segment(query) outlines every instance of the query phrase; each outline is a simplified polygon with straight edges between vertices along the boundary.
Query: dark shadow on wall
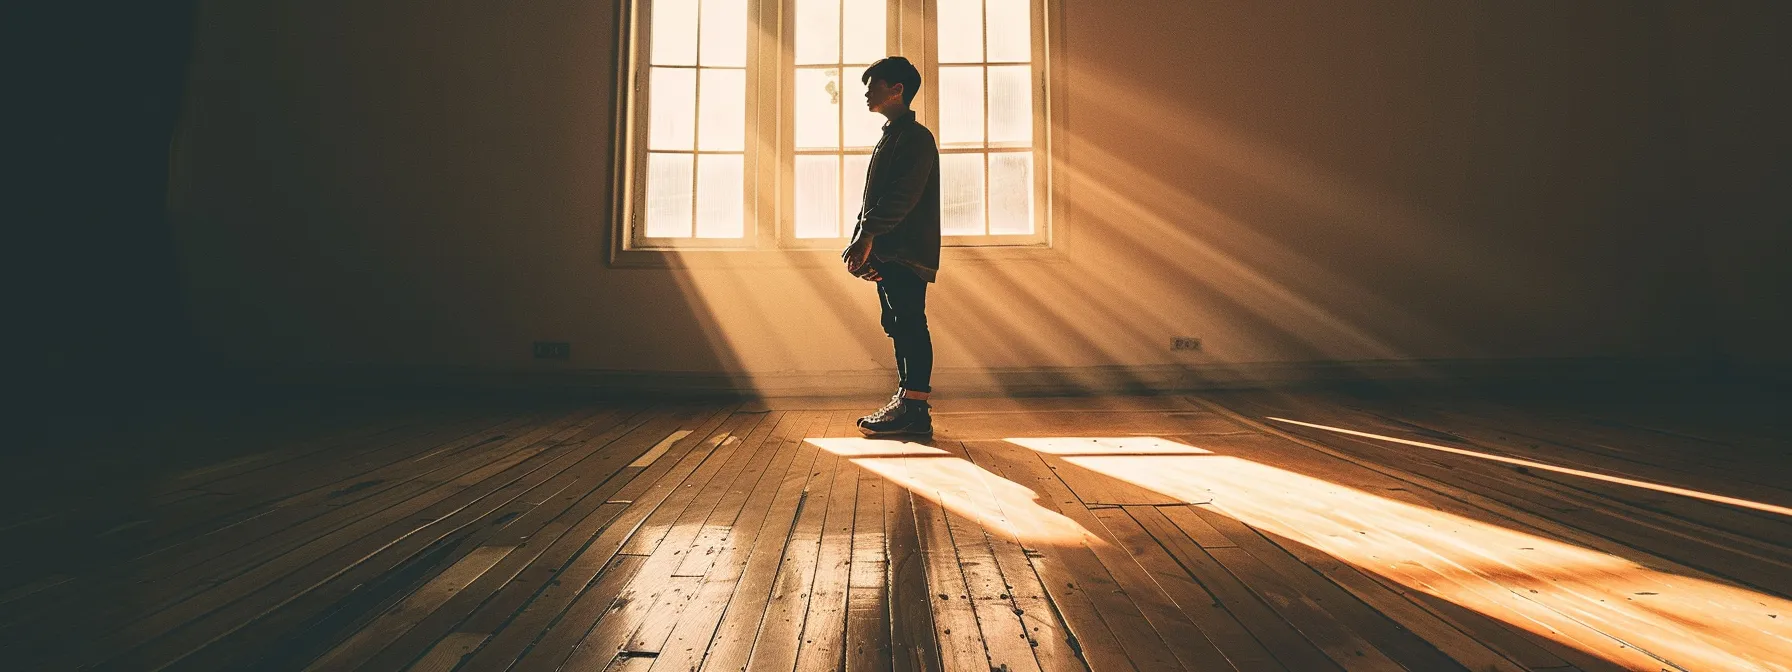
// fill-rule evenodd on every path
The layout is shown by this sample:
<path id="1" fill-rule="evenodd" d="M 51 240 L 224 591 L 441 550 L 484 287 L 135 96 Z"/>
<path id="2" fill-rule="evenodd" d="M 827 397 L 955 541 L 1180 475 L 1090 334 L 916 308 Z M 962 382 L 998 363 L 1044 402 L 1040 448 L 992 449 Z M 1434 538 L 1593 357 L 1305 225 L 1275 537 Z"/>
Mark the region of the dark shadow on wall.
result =
<path id="1" fill-rule="evenodd" d="M 716 325 L 680 285 L 681 272 L 606 266 L 612 119 L 616 96 L 614 3 L 551 2 L 516 8 L 409 0 L 400 2 L 222 3 L 204 6 L 180 151 L 183 185 L 177 233 L 189 299 L 204 346 L 243 379 L 316 390 L 403 394 L 561 392 L 604 394 L 605 379 L 586 372 L 663 368 L 700 372 L 737 369 L 715 343 Z M 569 342 L 568 360 L 533 359 L 533 341 Z"/>
<path id="2" fill-rule="evenodd" d="M 88 404 L 121 401 L 180 378 L 189 343 L 165 203 L 169 142 L 179 109 L 191 45 L 194 4 L 191 0 L 121 1 L 99 3 L 38 2 L 9 12 L 8 22 L 21 40 L 7 98 L 17 120 L 8 143 L 16 169 L 5 214 L 28 243 L 13 248 L 21 299 L 9 320 L 24 339 L 12 355 L 28 375 L 13 388 L 27 390 L 39 411 L 77 401 Z"/>
<path id="3" fill-rule="evenodd" d="M 6 143 L 10 174 L 0 216 L 6 221 L 11 297 L 7 309 L 6 436 L 0 443 L 0 522 L 10 536 L 46 502 L 94 497 L 129 509 L 135 502 L 136 475 L 162 461 L 162 446 L 106 441 L 147 427 L 160 400 L 189 394 L 209 375 L 193 349 L 166 204 L 170 140 L 181 106 L 192 45 L 194 0 L 121 0 L 93 3 L 38 1 L 9 5 L 5 15 L 9 60 L 4 91 L 11 122 Z M 61 541 L 37 536 L 33 547 Z"/>

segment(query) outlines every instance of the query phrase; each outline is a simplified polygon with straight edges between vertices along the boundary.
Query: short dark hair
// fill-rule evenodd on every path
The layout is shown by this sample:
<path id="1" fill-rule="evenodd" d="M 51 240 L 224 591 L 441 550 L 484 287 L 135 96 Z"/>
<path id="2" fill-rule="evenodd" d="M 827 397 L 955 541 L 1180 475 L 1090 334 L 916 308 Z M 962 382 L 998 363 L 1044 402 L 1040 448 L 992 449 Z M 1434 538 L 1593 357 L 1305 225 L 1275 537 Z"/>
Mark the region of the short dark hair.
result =
<path id="1" fill-rule="evenodd" d="M 862 83 L 868 84 L 874 79 L 880 79 L 892 85 L 899 84 L 904 85 L 903 100 L 905 105 L 911 103 L 920 90 L 922 82 L 920 73 L 910 61 L 900 56 L 891 56 L 878 61 L 867 68 L 861 78 Z"/>

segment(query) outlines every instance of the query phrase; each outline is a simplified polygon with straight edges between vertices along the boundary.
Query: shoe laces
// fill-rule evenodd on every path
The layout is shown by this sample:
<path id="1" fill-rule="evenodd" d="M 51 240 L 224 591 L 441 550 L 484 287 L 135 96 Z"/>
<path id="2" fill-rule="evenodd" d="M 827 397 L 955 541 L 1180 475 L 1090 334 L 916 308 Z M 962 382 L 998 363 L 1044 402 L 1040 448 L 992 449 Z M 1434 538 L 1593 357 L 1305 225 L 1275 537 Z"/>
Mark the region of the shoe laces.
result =
<path id="1" fill-rule="evenodd" d="M 870 416 L 877 421 L 886 421 L 896 416 L 905 407 L 904 400 L 901 392 L 896 393 L 888 403 Z"/>

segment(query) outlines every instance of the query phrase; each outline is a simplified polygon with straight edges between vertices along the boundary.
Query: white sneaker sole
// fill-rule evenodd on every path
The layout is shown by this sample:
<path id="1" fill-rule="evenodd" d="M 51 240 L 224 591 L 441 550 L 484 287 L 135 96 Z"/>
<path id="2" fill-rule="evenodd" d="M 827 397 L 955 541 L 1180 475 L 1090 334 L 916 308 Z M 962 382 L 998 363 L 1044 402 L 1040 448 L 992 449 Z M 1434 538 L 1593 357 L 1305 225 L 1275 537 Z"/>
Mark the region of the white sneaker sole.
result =
<path id="1" fill-rule="evenodd" d="M 858 427 L 858 429 L 865 438 L 873 438 L 903 436 L 931 436 L 934 430 L 930 429 L 924 431 L 911 431 L 907 430 L 895 431 L 885 431 L 881 432 L 868 429 L 864 427 Z"/>

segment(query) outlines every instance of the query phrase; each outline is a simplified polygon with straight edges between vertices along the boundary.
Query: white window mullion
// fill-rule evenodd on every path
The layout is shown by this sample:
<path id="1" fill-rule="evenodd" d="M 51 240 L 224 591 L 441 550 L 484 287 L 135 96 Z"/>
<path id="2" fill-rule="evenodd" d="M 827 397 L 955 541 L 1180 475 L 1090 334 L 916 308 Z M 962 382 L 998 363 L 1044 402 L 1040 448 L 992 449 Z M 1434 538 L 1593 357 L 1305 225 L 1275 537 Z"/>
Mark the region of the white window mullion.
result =
<path id="1" fill-rule="evenodd" d="M 647 169 L 635 171 L 642 207 L 636 208 L 634 241 L 639 247 L 740 246 L 747 241 L 749 229 L 747 121 L 751 112 L 746 91 L 752 38 L 747 31 L 750 0 L 641 0 L 640 9 L 648 29 L 636 33 L 648 42 L 634 53 L 645 59 L 643 95 L 648 103 L 633 108 L 646 114 L 635 127 L 644 136 L 639 159 Z"/>
<path id="2" fill-rule="evenodd" d="M 677 249 L 748 250 L 831 248 L 850 233 L 861 203 L 871 148 L 881 136 L 882 119 L 864 109 L 858 77 L 871 62 L 888 55 L 907 55 L 925 79 L 915 109 L 940 140 L 944 241 L 947 246 L 1034 246 L 1050 244 L 1049 94 L 1047 26 L 1052 0 L 630 0 L 634 20 L 624 25 L 632 56 L 624 66 L 628 79 L 617 173 L 619 224 L 615 249 L 630 255 Z M 820 41 L 804 38 L 805 25 Z"/>
<path id="3" fill-rule="evenodd" d="M 1034 86 L 1034 74 L 1041 72 L 1042 41 L 1038 27 L 1042 3 L 1037 0 L 930 0 L 931 69 L 940 100 L 933 106 L 942 153 L 942 227 L 948 245 L 1035 244 L 1045 240 L 1041 215 L 1041 167 L 1043 90 Z M 979 198 L 977 203 L 969 203 L 973 191 Z M 963 154 L 976 154 L 978 161 L 972 161 Z"/>
<path id="4" fill-rule="evenodd" d="M 793 74 L 792 113 L 795 130 L 782 149 L 793 156 L 790 220 L 788 246 L 803 247 L 832 246 L 850 233 L 863 191 L 865 159 L 880 133 L 881 119 L 863 108 L 859 75 L 870 64 L 890 51 L 889 0 L 790 0 L 793 56 L 787 70 Z"/>
<path id="5" fill-rule="evenodd" d="M 982 203 L 983 209 L 982 234 L 987 235 L 992 232 L 991 206 L 991 191 L 994 181 L 987 149 L 991 140 L 989 119 L 992 111 L 990 91 L 993 89 L 990 69 L 988 63 L 991 59 L 989 52 L 990 25 L 988 7 L 988 0 L 975 3 L 979 8 L 982 31 L 982 83 L 983 110 L 982 119 L 982 139 L 984 144 L 983 161 L 984 186 Z"/>

